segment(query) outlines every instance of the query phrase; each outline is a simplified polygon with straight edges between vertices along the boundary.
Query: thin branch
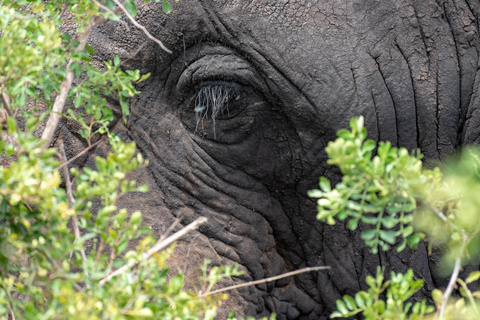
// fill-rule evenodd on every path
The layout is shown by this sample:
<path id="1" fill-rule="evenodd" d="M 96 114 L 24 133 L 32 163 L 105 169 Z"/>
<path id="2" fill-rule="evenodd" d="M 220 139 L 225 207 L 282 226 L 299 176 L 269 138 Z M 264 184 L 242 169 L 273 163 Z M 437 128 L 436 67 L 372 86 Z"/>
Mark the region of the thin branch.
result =
<path id="1" fill-rule="evenodd" d="M 177 218 L 172 224 L 163 234 L 158 241 L 162 241 L 166 238 L 167 238 L 170 233 L 180 222 L 179 218 L 178 220 Z"/>
<path id="2" fill-rule="evenodd" d="M 94 4 L 98 6 L 100 8 L 111 14 L 112 16 L 116 16 L 117 14 L 121 12 L 121 10 L 122 9 L 118 8 L 114 11 L 111 10 L 107 7 L 100 3 L 95 0 L 93 0 Z"/>
<path id="3" fill-rule="evenodd" d="M 430 207 L 437 216 L 444 222 L 448 224 L 449 224 L 450 227 L 456 230 L 458 230 L 458 227 L 450 221 L 447 218 L 443 213 L 443 212 L 439 210 L 436 206 L 432 205 L 430 205 Z"/>
<path id="4" fill-rule="evenodd" d="M 2 92 L 0 95 L 0 99 L 3 106 L 7 112 L 7 113 L 9 117 L 13 117 L 14 115 L 13 109 L 11 107 L 9 101 L 9 97 L 6 93 Z"/>
<path id="5" fill-rule="evenodd" d="M 449 283 L 443 295 L 440 313 L 439 318 L 439 320 L 443 319 L 448 300 L 453 290 L 453 287 L 458 277 L 461 265 L 461 259 L 460 257 L 455 260 L 455 265 L 452 273 L 450 279 Z"/>
<path id="6" fill-rule="evenodd" d="M 171 236 L 164 240 L 159 240 L 153 247 L 146 251 L 143 255 L 143 260 L 147 260 L 154 254 L 164 249 L 180 238 L 192 231 L 196 229 L 201 225 L 207 222 L 208 218 L 204 217 L 199 218 Z M 112 272 L 99 281 L 99 285 L 100 287 L 111 280 L 114 277 L 123 273 L 132 268 L 136 265 L 140 263 L 140 261 L 133 261 Z"/>
<path id="7" fill-rule="evenodd" d="M 69 205 L 69 209 L 73 210 L 73 206 L 75 201 L 73 194 L 72 185 L 69 174 L 67 166 L 64 166 L 63 169 L 66 186 L 67 196 Z M 74 213 L 72 216 L 72 221 L 74 232 L 76 242 L 80 240 L 80 233 L 78 225 L 78 221 L 76 216 Z M 82 260 L 82 264 L 84 271 L 85 277 L 89 278 L 87 266 L 87 259 L 85 251 L 81 248 L 80 252 Z M 63 143 L 63 140 L 60 144 L 59 149 L 60 155 L 64 164 L 67 161 Z"/>
<path id="8" fill-rule="evenodd" d="M 121 2 L 117 0 L 113 0 L 125 14 L 132 23 L 133 24 L 139 29 L 143 31 L 146 36 L 150 39 L 156 42 L 162 49 L 168 53 L 172 54 L 173 52 L 164 46 L 164 44 L 159 40 L 150 34 L 146 28 L 142 25 L 140 24 L 133 18 L 122 4 Z"/>
<path id="9" fill-rule="evenodd" d="M 119 65 L 120 66 L 130 60 L 134 58 L 148 43 L 149 42 L 144 42 L 143 44 L 139 46 L 135 52 L 130 55 L 127 59 L 122 61 Z"/>
<path id="10" fill-rule="evenodd" d="M 101 141 L 102 140 L 100 140 L 95 143 L 91 145 L 86 148 L 81 152 L 73 157 L 67 161 L 65 161 L 54 170 L 59 170 L 66 166 L 84 154 L 91 149 L 98 145 Z"/>
<path id="11" fill-rule="evenodd" d="M 308 272 L 331 269 L 329 266 L 320 266 L 316 267 L 310 267 L 301 269 L 283 274 L 268 278 L 249 282 L 235 285 L 216 290 L 205 293 L 199 297 L 204 297 L 215 294 L 240 288 L 254 285 L 272 281 L 299 274 Z"/>
<path id="12" fill-rule="evenodd" d="M 66 73 L 66 76 L 63 80 L 60 86 L 60 91 L 56 97 L 53 105 L 52 112 L 48 120 L 43 133 L 41 139 L 45 141 L 42 147 L 44 148 L 48 148 L 55 132 L 63 110 L 69 92 L 72 86 L 74 75 L 74 71 L 69 69 L 74 60 L 72 58 L 68 63 L 65 69 Z M 88 39 L 93 29 L 99 24 L 106 20 L 102 17 L 96 16 L 98 17 L 92 17 L 84 32 L 76 36 L 76 41 L 79 41 L 76 51 L 84 50 Z"/>
<path id="13" fill-rule="evenodd" d="M 460 278 L 458 278 L 457 281 L 463 288 L 468 296 L 468 298 L 470 302 L 473 307 L 476 314 L 479 315 L 478 313 L 478 309 L 471 291 L 470 290 L 465 282 Z"/>

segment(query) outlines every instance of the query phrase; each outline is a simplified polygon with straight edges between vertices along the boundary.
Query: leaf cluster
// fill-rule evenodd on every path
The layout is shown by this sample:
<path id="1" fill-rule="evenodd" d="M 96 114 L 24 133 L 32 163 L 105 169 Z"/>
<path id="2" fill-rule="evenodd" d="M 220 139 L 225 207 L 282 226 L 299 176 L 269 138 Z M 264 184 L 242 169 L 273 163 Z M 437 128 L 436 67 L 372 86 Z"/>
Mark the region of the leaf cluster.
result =
<path id="1" fill-rule="evenodd" d="M 361 232 L 361 237 L 375 254 L 380 246 L 384 252 L 397 242 L 398 237 L 403 240 L 397 248 L 399 252 L 408 245 L 413 248 L 419 243 L 421 236 L 414 233 L 411 224 L 413 217 L 411 212 L 417 208 L 417 188 L 430 180 L 435 173 L 422 169 L 421 154 L 410 155 L 406 149 L 392 147 L 390 142 L 380 142 L 375 156 L 373 153 L 377 146 L 376 142 L 372 140 L 366 140 L 366 130 L 363 126 L 363 118 L 351 119 L 350 125 L 352 130 L 340 130 L 337 134 L 339 138 L 328 144 L 326 151 L 329 157 L 328 163 L 339 167 L 343 175 L 341 182 L 332 189 L 329 181 L 325 177 L 320 177 L 320 189 L 309 191 L 309 197 L 318 198 L 318 213 L 317 218 L 330 224 L 334 224 L 336 219 L 341 221 L 348 220 L 347 227 L 351 230 L 356 230 L 360 222 L 372 227 Z"/>
<path id="2" fill-rule="evenodd" d="M 410 268 L 405 274 L 391 272 L 390 280 L 385 281 L 384 276 L 384 269 L 378 267 L 376 277 L 367 276 L 366 282 L 370 288 L 366 291 L 359 291 L 354 297 L 347 295 L 343 296 L 343 300 L 337 300 L 337 311 L 331 314 L 331 318 L 344 317 L 349 317 L 361 313 L 365 320 L 418 320 L 423 319 L 425 314 L 433 312 L 436 309 L 432 306 L 427 306 L 425 300 L 414 303 L 407 301 L 412 295 L 420 290 L 423 286 L 423 280 L 415 280 L 413 276 L 413 272 Z M 383 300 L 381 296 L 386 290 L 386 300 Z"/>
<path id="3" fill-rule="evenodd" d="M 466 284 L 479 280 L 480 273 L 473 272 L 465 281 L 457 277 L 461 265 L 480 259 L 480 175 L 480 149 L 473 147 L 466 148 L 441 168 L 425 169 L 422 164 L 420 151 L 410 155 L 405 148 L 393 148 L 389 142 L 376 143 L 372 140 L 366 140 L 367 133 L 361 117 L 350 121 L 351 131 L 345 130 L 338 131 L 338 139 L 330 143 L 326 149 L 329 158 L 328 162 L 339 167 L 343 175 L 342 181 L 333 188 L 325 177 L 320 177 L 320 189 L 310 191 L 308 195 L 318 199 L 318 219 L 334 225 L 336 219 L 342 221 L 347 220 L 346 227 L 355 231 L 361 223 L 367 230 L 361 232 L 361 237 L 373 253 L 377 253 L 379 247 L 386 251 L 393 245 L 397 245 L 397 251 L 403 251 L 407 244 L 413 249 L 421 239 L 427 239 L 430 250 L 435 246 L 443 251 L 442 268 L 451 272 L 450 285 L 444 293 L 438 290 L 433 291 L 434 300 L 438 303 L 439 311 L 432 317 L 442 319 L 446 316 L 456 320 L 461 315 L 479 317 L 477 300 L 480 294 L 469 290 Z M 405 304 L 406 299 L 418 289 L 422 282 L 413 282 L 410 269 L 406 274 L 392 274 L 390 282 L 385 283 L 380 291 L 374 291 L 372 278 L 366 279 L 371 288 L 368 292 L 360 292 L 354 299 L 347 296 L 337 302 L 338 311 L 331 316 L 349 316 L 361 312 L 366 319 L 409 319 L 433 310 L 424 303 L 418 305 Z M 455 282 L 459 284 L 462 298 L 451 304 L 447 304 Z M 403 281 L 401 287 L 406 290 L 403 294 L 395 294 L 395 279 Z M 378 299 L 378 293 L 387 289 L 387 302 Z M 396 305 L 396 313 L 380 315 Z M 383 279 L 377 274 L 377 289 Z"/>

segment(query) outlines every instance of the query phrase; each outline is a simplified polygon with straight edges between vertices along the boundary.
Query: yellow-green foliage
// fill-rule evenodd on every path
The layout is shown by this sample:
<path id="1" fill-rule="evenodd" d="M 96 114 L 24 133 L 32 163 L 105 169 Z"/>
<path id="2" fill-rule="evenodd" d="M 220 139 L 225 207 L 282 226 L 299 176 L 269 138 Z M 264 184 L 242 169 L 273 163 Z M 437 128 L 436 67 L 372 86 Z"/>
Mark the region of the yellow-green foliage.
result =
<path id="1" fill-rule="evenodd" d="M 86 26 L 98 16 L 115 19 L 120 16 L 100 9 L 99 4 L 114 10 L 113 1 L 82 1 L 0 0 L 0 93 L 1 97 L 0 128 L 0 156 L 6 161 L 0 168 L 0 319 L 184 319 L 213 319 L 222 300 L 227 298 L 226 294 L 202 296 L 200 292 L 185 289 L 182 272 L 168 270 L 166 261 L 174 248 L 149 255 L 144 254 L 158 241 L 151 234 L 151 229 L 141 227 L 142 215 L 140 211 L 130 212 L 116 205 L 118 198 L 131 191 L 142 192 L 147 188 L 126 179 L 126 173 L 148 165 L 136 149 L 135 143 L 125 143 L 108 130 L 114 114 L 107 106 L 104 96 L 115 95 L 120 103 L 125 119 L 129 112 L 127 98 L 139 93 L 133 85 L 147 78 L 137 71 L 122 71 L 119 57 L 105 63 L 104 72 L 90 64 L 93 49 L 87 45 L 84 50 L 78 50 L 79 42 L 69 34 L 62 34 L 59 28 L 65 17 L 78 24 L 80 33 L 86 30 Z M 62 81 L 67 78 L 67 67 L 74 72 L 77 85 L 67 92 L 67 100 L 72 102 L 73 108 L 66 110 L 64 115 L 80 124 L 80 134 L 90 146 L 92 136 L 107 133 L 111 151 L 104 157 L 96 157 L 94 168 L 72 168 L 71 173 L 75 179 L 71 197 L 61 186 L 62 154 L 56 148 L 45 149 L 43 141 L 33 134 L 42 120 L 50 116 L 54 98 L 60 94 Z M 208 291 L 223 278 L 241 274 L 236 267 L 213 267 L 209 272 L 205 264 L 200 284 Z M 134 16 L 136 12 L 135 2 L 128 0 L 125 9 Z M 106 276 L 126 265 L 130 266 L 111 279 Z M 92 202 L 99 199 L 100 208 L 92 212 Z M 172 9 L 166 0 L 162 3 L 166 12 Z M 48 109 L 41 113 L 40 107 Z"/>

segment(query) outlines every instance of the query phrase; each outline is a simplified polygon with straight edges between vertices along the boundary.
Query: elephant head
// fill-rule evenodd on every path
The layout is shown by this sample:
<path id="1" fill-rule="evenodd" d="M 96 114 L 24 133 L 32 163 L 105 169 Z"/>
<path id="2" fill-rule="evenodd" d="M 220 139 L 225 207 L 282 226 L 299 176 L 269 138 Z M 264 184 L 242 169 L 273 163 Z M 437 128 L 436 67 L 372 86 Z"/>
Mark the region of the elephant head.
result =
<path id="1" fill-rule="evenodd" d="M 480 3 L 476 0 L 346 0 L 284 1 L 196 0 L 175 2 L 172 14 L 165 15 L 157 3 L 139 4 L 137 20 L 174 52 L 170 55 L 128 23 L 110 22 L 98 29 L 91 42 L 100 58 L 107 59 L 119 54 L 127 68 L 135 68 L 152 75 L 139 89 L 143 93 L 131 102 L 131 114 L 126 125 L 120 120 L 112 129 L 127 140 L 133 140 L 151 164 L 136 177 L 150 186 L 149 193 L 125 198 L 128 207 L 141 209 L 146 217 L 146 224 L 159 233 L 177 218 L 185 225 L 200 216 L 208 216 L 209 222 L 187 241 L 181 242 L 177 253 L 193 266 L 207 256 L 216 263 L 239 264 L 246 273 L 238 282 L 265 278 L 306 266 L 329 265 L 332 270 L 306 274 L 242 289 L 232 293 L 232 304 L 239 314 L 259 316 L 276 312 L 279 319 L 326 319 L 335 306 L 336 299 L 364 288 L 365 277 L 375 272 L 377 264 L 399 272 L 411 267 L 427 283 L 424 293 L 443 283 L 434 274 L 435 265 L 423 245 L 411 252 L 370 254 L 357 234 L 340 225 L 328 226 L 316 221 L 316 203 L 307 197 L 307 190 L 315 188 L 320 175 L 338 181 L 335 168 L 327 166 L 324 148 L 339 129 L 347 127 L 350 118 L 363 114 L 370 138 L 391 141 L 393 145 L 422 150 L 427 159 L 438 159 L 465 143 L 477 142 L 480 134 L 479 117 L 480 105 L 479 34 Z"/>

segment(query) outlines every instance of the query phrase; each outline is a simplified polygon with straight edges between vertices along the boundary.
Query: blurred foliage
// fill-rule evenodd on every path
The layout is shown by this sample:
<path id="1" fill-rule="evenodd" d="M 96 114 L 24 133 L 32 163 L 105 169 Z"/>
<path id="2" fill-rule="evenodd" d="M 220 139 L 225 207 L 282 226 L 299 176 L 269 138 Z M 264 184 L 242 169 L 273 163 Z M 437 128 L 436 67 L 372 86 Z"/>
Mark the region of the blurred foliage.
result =
<path id="1" fill-rule="evenodd" d="M 385 281 L 384 276 L 384 270 L 378 266 L 376 277 L 367 276 L 366 282 L 370 288 L 366 291 L 360 291 L 353 297 L 345 295 L 342 300 L 337 300 L 337 307 L 338 311 L 332 313 L 331 318 L 344 317 L 349 317 L 361 313 L 365 320 L 413 320 L 422 319 L 424 314 L 433 312 L 435 307 L 426 305 L 426 301 L 417 302 L 414 304 L 411 302 L 406 302 L 411 296 L 423 287 L 423 280 L 414 280 L 413 273 L 411 269 L 404 274 L 391 272 L 390 280 Z M 381 300 L 381 296 L 386 290 L 386 300 Z"/>
<path id="2" fill-rule="evenodd" d="M 339 167 L 343 179 L 333 189 L 328 179 L 321 177 L 318 190 L 311 190 L 308 195 L 318 199 L 318 219 L 334 225 L 335 219 L 346 222 L 347 229 L 356 230 L 362 224 L 361 238 L 375 255 L 380 248 L 385 251 L 394 246 L 399 253 L 407 246 L 414 249 L 423 238 L 431 250 L 438 247 L 443 253 L 441 268 L 452 274 L 452 284 L 458 282 L 463 298 L 447 306 L 450 292 L 442 293 L 438 290 L 433 292 L 440 309 L 445 309 L 445 315 L 433 314 L 434 319 L 442 318 L 455 319 L 474 314 L 474 319 L 480 318 L 477 308 L 480 292 L 470 292 L 466 284 L 480 279 L 480 273 L 473 273 L 465 282 L 457 277 L 459 267 L 473 261 L 478 262 L 480 257 L 480 150 L 476 147 L 465 148 L 439 168 L 425 169 L 421 160 L 422 156 L 419 150 L 411 154 L 404 148 L 393 148 L 389 142 L 377 142 L 366 139 L 367 133 L 364 127 L 364 121 L 362 117 L 350 120 L 351 130 L 339 130 L 338 139 L 329 143 L 326 149 L 329 158 L 328 163 Z M 405 303 L 405 299 L 418 290 L 422 282 L 414 281 L 410 269 L 404 274 L 392 274 L 390 280 L 383 284 L 382 291 L 387 289 L 387 303 L 377 300 L 377 291 L 360 292 L 360 297 L 377 302 L 366 308 L 366 302 L 353 304 L 350 296 L 338 301 L 338 310 L 331 317 L 347 316 L 361 312 L 366 319 L 423 319 L 423 314 L 432 310 L 425 307 L 425 302 L 417 307 Z M 404 296 L 391 293 L 398 278 L 402 281 L 401 288 L 410 294 Z M 389 303 L 397 308 L 393 314 L 380 316 L 380 311 L 390 310 Z M 372 279 L 368 284 L 372 288 Z"/>
<path id="3" fill-rule="evenodd" d="M 228 296 L 223 293 L 205 296 L 221 279 L 240 275 L 239 267 L 221 266 L 208 267 L 208 260 L 201 268 L 203 273 L 199 280 L 200 290 L 185 289 L 183 273 L 169 270 L 167 262 L 175 246 L 147 257 L 145 253 L 157 243 L 149 228 L 141 227 L 142 215 L 139 211 L 131 212 L 117 206 L 117 200 L 126 193 L 147 191 L 146 186 L 139 186 L 125 177 L 130 172 L 144 167 L 148 164 L 137 151 L 134 143 L 125 143 L 108 130 L 115 116 L 104 97 L 113 96 L 118 100 L 125 122 L 129 113 L 128 98 L 138 94 L 135 84 L 146 79 L 148 75 L 141 76 L 139 71 L 125 71 L 120 68 L 121 61 L 118 57 L 106 62 L 100 71 L 91 63 L 94 49 L 88 46 L 81 50 L 76 36 L 60 31 L 63 23 L 77 26 L 77 35 L 85 31 L 87 25 L 100 17 L 116 20 L 125 12 L 136 17 L 136 3 L 130 0 L 124 3 L 125 11 L 120 10 L 116 1 L 66 0 L 0 0 L 0 93 L 1 97 L 0 122 L 0 155 L 3 160 L 0 170 L 0 319 L 214 319 L 218 307 Z M 67 77 L 68 69 L 74 72 L 74 84 L 68 92 L 67 99 L 71 103 L 62 115 L 77 122 L 82 126 L 79 132 L 89 146 L 94 135 L 107 134 L 111 151 L 104 157 L 97 156 L 93 168 L 72 168 L 70 172 L 74 179 L 71 195 L 63 188 L 60 172 L 63 160 L 62 153 L 55 148 L 45 148 L 35 132 L 42 128 L 40 124 L 50 115 L 55 98 L 64 90 L 62 83 Z M 168 1 L 162 0 L 162 8 L 166 14 L 172 9 Z M 112 272 L 127 265 L 132 266 L 110 279 Z M 92 205 L 96 201 L 100 206 L 94 210 Z"/>

